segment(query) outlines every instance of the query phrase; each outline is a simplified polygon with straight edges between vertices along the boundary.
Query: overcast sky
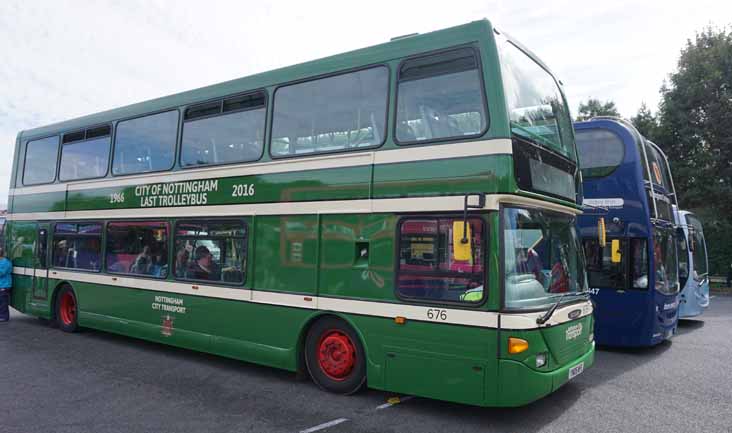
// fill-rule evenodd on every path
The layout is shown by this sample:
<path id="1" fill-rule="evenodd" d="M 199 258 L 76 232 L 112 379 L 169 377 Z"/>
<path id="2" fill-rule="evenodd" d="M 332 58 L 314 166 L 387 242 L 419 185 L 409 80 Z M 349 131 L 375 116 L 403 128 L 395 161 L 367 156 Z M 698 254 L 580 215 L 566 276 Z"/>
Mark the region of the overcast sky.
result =
<path id="1" fill-rule="evenodd" d="M 598 2 L 561 0 L 543 1 L 390 1 L 374 0 L 347 2 L 288 1 L 268 2 L 160 0 L 61 1 L 1 0 L 0 11 L 0 150 L 7 156 L 0 159 L 0 204 L 6 201 L 14 141 L 18 131 L 103 110 L 383 42 L 395 36 L 417 32 L 424 33 L 486 17 L 531 49 L 548 64 L 564 83 L 571 108 L 575 113 L 579 102 L 591 97 L 615 101 L 624 117 L 635 114 L 642 101 L 655 111 L 659 98 L 659 88 L 668 74 L 674 70 L 680 49 L 705 25 L 725 26 L 732 23 L 732 2 L 720 0 L 671 1 L 667 0 Z"/>

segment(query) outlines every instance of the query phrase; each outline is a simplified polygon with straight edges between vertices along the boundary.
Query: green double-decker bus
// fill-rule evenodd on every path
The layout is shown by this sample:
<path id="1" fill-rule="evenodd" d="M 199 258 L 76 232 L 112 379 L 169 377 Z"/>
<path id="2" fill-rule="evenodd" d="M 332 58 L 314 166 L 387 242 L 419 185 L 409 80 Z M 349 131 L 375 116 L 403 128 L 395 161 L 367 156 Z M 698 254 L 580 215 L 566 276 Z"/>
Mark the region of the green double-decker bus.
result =
<path id="1" fill-rule="evenodd" d="M 575 228 L 580 177 L 569 111 L 558 80 L 531 52 L 484 20 L 423 35 L 402 36 L 384 44 L 21 132 L 16 142 L 4 244 L 14 266 L 13 308 L 52 321 L 64 331 L 92 328 L 303 373 L 327 391 L 348 394 L 367 387 L 482 406 L 520 406 L 552 392 L 594 363 L 593 323 L 580 244 Z"/>

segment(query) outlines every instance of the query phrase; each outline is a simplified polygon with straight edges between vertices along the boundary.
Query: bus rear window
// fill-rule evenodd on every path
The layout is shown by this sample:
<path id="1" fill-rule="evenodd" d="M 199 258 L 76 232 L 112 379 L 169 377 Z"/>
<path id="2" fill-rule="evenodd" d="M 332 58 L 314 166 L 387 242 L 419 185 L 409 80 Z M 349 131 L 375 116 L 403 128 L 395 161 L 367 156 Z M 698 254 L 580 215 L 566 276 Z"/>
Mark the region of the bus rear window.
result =
<path id="1" fill-rule="evenodd" d="M 420 142 L 480 135 L 488 126 L 478 59 L 473 48 L 462 48 L 443 53 L 424 56 L 407 60 L 400 68 L 397 99 L 396 140 L 401 143 Z"/>
<path id="2" fill-rule="evenodd" d="M 479 303 L 484 299 L 484 267 L 483 263 L 484 233 L 483 222 L 479 219 L 470 219 L 466 245 L 468 249 L 457 254 L 454 239 L 462 240 L 462 231 L 455 232 L 456 222 L 462 227 L 462 219 L 442 218 L 414 218 L 403 220 L 400 225 L 398 277 L 397 282 L 397 292 L 400 297 L 422 301 Z"/>

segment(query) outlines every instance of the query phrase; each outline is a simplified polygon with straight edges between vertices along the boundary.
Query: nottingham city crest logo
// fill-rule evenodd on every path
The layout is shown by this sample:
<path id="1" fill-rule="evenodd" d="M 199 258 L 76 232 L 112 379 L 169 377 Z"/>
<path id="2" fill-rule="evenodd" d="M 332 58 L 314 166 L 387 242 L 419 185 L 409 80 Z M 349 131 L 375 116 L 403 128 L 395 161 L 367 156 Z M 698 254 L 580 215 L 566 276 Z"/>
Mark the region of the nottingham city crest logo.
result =
<path id="1" fill-rule="evenodd" d="M 173 322 L 174 318 L 170 315 L 166 315 L 162 317 L 161 332 L 162 335 L 168 337 L 172 336 L 173 330 Z"/>

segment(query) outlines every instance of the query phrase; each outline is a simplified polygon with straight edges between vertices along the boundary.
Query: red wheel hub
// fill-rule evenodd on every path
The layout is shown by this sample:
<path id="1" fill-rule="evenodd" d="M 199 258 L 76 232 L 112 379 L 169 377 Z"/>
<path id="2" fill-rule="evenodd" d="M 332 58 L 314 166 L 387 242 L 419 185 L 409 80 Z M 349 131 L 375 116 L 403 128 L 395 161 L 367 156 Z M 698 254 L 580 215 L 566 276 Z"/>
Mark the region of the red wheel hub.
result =
<path id="1" fill-rule="evenodd" d="M 337 381 L 345 380 L 353 370 L 356 363 L 357 356 L 355 347 L 349 336 L 338 330 L 332 330 L 324 333 L 318 345 L 318 359 L 321 370 L 330 378 Z"/>
<path id="2" fill-rule="evenodd" d="M 59 312 L 61 320 L 65 326 L 71 325 L 74 323 L 76 316 L 76 301 L 74 295 L 70 292 L 65 292 L 62 296 L 60 301 L 60 305 Z"/>

